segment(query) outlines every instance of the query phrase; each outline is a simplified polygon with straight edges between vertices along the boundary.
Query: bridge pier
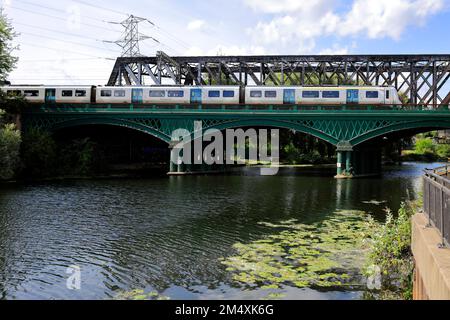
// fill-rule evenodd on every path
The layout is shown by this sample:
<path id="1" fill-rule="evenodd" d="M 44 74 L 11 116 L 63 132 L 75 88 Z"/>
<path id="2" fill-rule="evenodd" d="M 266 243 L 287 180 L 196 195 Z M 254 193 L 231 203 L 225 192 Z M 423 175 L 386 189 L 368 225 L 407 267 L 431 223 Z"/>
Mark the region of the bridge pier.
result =
<path id="1" fill-rule="evenodd" d="M 381 148 L 377 146 L 373 147 L 354 147 L 349 143 L 344 141 L 338 144 L 337 151 L 337 173 L 335 178 L 340 179 L 345 179 L 361 177 L 376 176 L 381 174 Z"/>

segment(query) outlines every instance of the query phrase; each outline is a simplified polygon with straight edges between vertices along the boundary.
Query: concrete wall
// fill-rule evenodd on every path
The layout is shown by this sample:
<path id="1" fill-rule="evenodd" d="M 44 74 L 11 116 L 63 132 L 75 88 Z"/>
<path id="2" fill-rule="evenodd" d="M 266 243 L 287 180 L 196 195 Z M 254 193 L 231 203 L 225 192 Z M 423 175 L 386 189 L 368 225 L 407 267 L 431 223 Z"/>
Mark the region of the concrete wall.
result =
<path id="1" fill-rule="evenodd" d="M 450 248 L 440 248 L 441 238 L 438 230 L 433 227 L 427 227 L 428 219 L 424 214 L 418 213 L 412 217 L 412 250 L 414 257 L 415 265 L 413 298 L 416 300 L 423 300 L 427 299 L 438 300 L 450 300 Z"/>

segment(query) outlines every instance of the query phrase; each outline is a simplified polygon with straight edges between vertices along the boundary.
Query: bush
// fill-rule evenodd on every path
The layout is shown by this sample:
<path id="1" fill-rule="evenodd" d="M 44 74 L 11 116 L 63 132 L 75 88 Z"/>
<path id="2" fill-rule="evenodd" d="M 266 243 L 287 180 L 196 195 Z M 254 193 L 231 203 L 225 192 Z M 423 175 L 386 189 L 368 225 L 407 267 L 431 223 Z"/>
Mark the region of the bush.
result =
<path id="1" fill-rule="evenodd" d="M 398 213 L 398 217 L 395 218 L 390 210 L 387 210 L 387 214 L 386 223 L 379 225 L 373 223 L 374 233 L 368 256 L 368 266 L 376 266 L 380 268 L 381 274 L 381 291 L 375 294 L 377 298 L 386 299 L 412 299 L 413 270 L 414 264 L 411 249 L 411 217 L 417 209 L 418 203 L 411 203 L 402 203 Z"/>
<path id="2" fill-rule="evenodd" d="M 20 152 L 21 136 L 19 130 L 17 130 L 14 124 L 5 124 L 0 130 L 0 179 L 5 180 L 13 178 L 15 176 L 16 170 L 19 166 L 20 160 L 19 156 Z"/>
<path id="3" fill-rule="evenodd" d="M 28 178 L 42 178 L 51 176 L 56 173 L 56 165 L 58 164 L 57 157 L 57 149 L 56 144 L 49 132 L 33 128 L 32 128 L 26 132 L 23 137 L 23 141 L 21 150 L 21 154 L 24 168 L 23 174 Z"/>
<path id="4" fill-rule="evenodd" d="M 437 146 L 436 151 L 439 157 L 442 158 L 449 158 L 450 156 L 450 145 L 446 144 L 441 144 Z"/>
<path id="5" fill-rule="evenodd" d="M 430 138 L 417 138 L 416 142 L 415 143 L 415 152 L 422 155 L 428 153 L 434 153 L 435 151 L 435 146 L 432 139 Z"/>

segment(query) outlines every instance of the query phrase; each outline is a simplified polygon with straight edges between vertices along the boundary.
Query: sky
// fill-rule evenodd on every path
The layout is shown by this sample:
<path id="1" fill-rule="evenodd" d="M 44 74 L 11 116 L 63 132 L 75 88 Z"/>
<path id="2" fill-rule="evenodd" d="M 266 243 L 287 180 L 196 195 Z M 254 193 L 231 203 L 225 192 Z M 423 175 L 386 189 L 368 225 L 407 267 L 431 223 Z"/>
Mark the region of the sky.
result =
<path id="1" fill-rule="evenodd" d="M 16 84 L 86 84 L 101 85 L 107 82 L 116 58 L 121 55 L 121 48 L 116 44 L 104 41 L 114 41 L 122 38 L 123 28 L 118 22 L 124 21 L 131 14 L 148 19 L 139 24 L 140 33 L 152 38 L 140 42 L 141 55 L 155 56 L 156 51 L 161 50 L 172 56 L 187 55 L 247 55 L 286 54 L 402 54 L 439 53 L 450 54 L 450 43 L 447 39 L 450 31 L 450 0 L 240 0 L 130 0 L 126 1 L 108 0 L 52 0 L 0 0 L 1 6 L 18 35 L 14 42 L 18 46 L 14 53 L 19 59 L 17 67 L 10 75 L 9 80 Z"/>

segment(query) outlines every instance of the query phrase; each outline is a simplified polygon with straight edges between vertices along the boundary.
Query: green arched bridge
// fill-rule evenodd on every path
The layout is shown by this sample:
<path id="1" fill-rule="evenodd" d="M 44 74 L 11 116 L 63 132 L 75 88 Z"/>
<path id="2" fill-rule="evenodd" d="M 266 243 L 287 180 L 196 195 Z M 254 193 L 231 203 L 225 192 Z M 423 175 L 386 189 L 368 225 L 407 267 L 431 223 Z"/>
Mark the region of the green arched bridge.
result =
<path id="1" fill-rule="evenodd" d="M 393 134 L 409 134 L 439 129 L 450 129 L 450 112 L 447 106 L 432 109 L 419 106 L 405 106 L 394 108 L 371 106 L 333 106 L 245 105 L 223 105 L 217 106 L 195 105 L 84 105 L 43 105 L 31 107 L 22 114 L 22 128 L 38 127 L 45 130 L 54 131 L 64 128 L 85 125 L 107 125 L 125 127 L 147 133 L 164 141 L 170 145 L 172 132 L 177 129 L 182 128 L 194 132 L 194 121 L 201 121 L 203 130 L 214 128 L 220 130 L 241 127 L 266 127 L 290 129 L 312 135 L 336 146 L 338 158 L 337 171 L 338 176 L 362 175 L 380 172 L 381 159 L 379 151 L 371 147 L 372 141 Z"/>

